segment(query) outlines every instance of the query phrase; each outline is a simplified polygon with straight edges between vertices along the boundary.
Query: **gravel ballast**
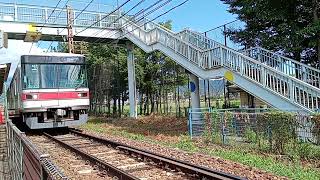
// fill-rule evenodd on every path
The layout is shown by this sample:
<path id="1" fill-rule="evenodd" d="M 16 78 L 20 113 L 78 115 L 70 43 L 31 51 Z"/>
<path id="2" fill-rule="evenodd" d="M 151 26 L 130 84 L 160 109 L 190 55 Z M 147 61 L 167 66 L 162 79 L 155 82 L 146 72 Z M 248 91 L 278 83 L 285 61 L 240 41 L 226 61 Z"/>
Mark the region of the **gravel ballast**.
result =
<path id="1" fill-rule="evenodd" d="M 117 136 L 112 135 L 108 133 L 97 133 L 90 130 L 84 130 L 84 132 L 89 134 L 108 139 L 114 141 L 123 143 L 127 145 L 146 150 L 166 156 L 178 159 L 184 161 L 203 166 L 235 175 L 243 177 L 249 179 L 287 179 L 289 178 L 276 176 L 270 173 L 235 162 L 223 159 L 218 157 L 214 157 L 207 155 L 199 153 L 191 153 L 174 148 L 166 147 L 162 145 L 157 144 L 143 141 L 139 141 Z"/>

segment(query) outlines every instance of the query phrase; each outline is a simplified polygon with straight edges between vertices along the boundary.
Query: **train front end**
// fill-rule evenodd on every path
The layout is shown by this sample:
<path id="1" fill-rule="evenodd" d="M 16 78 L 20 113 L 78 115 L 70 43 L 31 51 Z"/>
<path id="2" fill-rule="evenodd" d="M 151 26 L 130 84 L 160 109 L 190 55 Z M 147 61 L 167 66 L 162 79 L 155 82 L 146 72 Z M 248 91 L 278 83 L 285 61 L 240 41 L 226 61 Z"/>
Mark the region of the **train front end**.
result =
<path id="1" fill-rule="evenodd" d="M 25 55 L 21 57 L 21 76 L 22 88 L 21 97 L 23 120 L 30 129 L 38 129 L 77 126 L 86 123 L 88 118 L 89 100 L 89 92 L 85 60 L 84 56 L 67 54 L 57 54 L 51 55 Z"/>

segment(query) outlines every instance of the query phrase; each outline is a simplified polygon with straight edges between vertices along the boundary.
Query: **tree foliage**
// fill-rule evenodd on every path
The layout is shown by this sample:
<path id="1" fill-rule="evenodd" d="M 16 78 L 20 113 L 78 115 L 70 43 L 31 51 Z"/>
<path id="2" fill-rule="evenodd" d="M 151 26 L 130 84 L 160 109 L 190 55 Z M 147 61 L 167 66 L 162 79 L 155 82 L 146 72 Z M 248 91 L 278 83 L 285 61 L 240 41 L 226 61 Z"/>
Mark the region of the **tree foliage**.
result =
<path id="1" fill-rule="evenodd" d="M 125 46 L 114 46 L 106 44 L 89 44 L 87 57 L 89 77 L 89 83 L 91 94 L 91 109 L 97 114 L 112 114 L 117 116 L 123 114 L 127 114 L 126 110 L 124 107 L 128 98 L 128 89 L 127 54 Z M 134 49 L 136 78 L 137 89 L 139 93 L 139 102 L 140 106 L 139 110 L 139 114 L 149 114 L 153 112 L 161 113 L 168 112 L 168 105 L 164 106 L 165 102 L 168 104 L 168 94 L 175 94 L 175 102 L 179 101 L 177 89 L 187 83 L 187 75 L 182 68 L 169 58 L 162 53 L 157 51 L 150 53 L 146 53 L 136 46 Z M 169 29 L 172 27 L 171 21 L 167 21 L 159 24 Z M 180 109 L 180 103 L 177 109 Z"/>
<path id="2" fill-rule="evenodd" d="M 315 64 L 320 62 L 320 22 L 319 18 L 320 14 L 320 0 L 220 0 L 229 6 L 229 12 L 238 15 L 238 19 L 246 23 L 244 29 L 229 29 L 226 33 L 230 36 L 232 40 L 243 45 L 247 48 L 257 46 L 261 46 L 271 50 L 282 52 L 287 56 L 307 63 L 311 63 Z"/>

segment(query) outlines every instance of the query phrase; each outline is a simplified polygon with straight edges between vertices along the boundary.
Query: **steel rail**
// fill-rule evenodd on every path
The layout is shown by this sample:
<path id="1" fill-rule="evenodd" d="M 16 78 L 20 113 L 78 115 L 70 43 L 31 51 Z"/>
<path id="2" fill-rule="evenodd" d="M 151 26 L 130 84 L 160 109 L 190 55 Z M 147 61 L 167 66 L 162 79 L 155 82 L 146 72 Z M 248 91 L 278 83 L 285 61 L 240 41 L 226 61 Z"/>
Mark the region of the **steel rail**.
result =
<path id="1" fill-rule="evenodd" d="M 112 147 L 120 149 L 129 153 L 145 157 L 145 158 L 150 159 L 154 162 L 162 164 L 165 164 L 174 169 L 178 169 L 185 173 L 198 175 L 201 178 L 212 179 L 231 180 L 242 180 L 246 179 L 233 175 L 219 171 L 208 168 L 201 166 L 196 165 L 186 162 L 154 153 L 149 151 L 140 149 L 138 148 L 132 147 L 122 143 L 113 141 L 99 137 L 91 135 L 84 133 L 79 130 L 75 129 L 69 129 L 69 132 L 77 135 L 80 136 L 102 143 L 102 144 L 111 145 Z"/>
<path id="2" fill-rule="evenodd" d="M 137 180 L 139 179 L 135 177 L 122 170 L 119 169 L 114 166 L 99 159 L 93 156 L 70 145 L 66 143 L 47 133 L 43 133 L 45 136 L 49 138 L 66 148 L 76 153 L 85 159 L 89 161 L 93 164 L 104 170 L 109 173 L 115 176 L 120 180 Z"/>

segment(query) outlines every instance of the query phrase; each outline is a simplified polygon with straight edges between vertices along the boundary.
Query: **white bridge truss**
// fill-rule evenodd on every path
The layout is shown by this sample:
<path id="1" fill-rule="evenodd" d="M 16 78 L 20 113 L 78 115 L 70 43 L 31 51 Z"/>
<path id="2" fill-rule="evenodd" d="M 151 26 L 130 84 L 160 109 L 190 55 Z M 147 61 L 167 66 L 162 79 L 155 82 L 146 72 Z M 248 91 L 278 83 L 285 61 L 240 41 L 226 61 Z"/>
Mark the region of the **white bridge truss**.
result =
<path id="1" fill-rule="evenodd" d="M 102 39 L 113 39 L 120 38 L 129 40 L 147 52 L 158 50 L 162 52 L 193 74 L 203 79 L 209 79 L 219 77 L 224 77 L 244 90 L 274 107 L 283 110 L 297 111 L 307 113 L 312 113 L 320 108 L 320 70 L 285 57 L 262 48 L 257 47 L 240 52 L 225 46 L 197 32 L 189 30 L 184 30 L 178 33 L 175 33 L 155 23 L 146 21 L 144 23 L 136 22 L 129 18 L 123 18 L 115 22 L 120 14 L 114 14 L 103 19 L 107 14 L 91 12 L 83 12 L 74 22 L 75 39 L 79 39 L 88 37 Z M 59 40 L 59 37 L 66 36 L 67 32 L 66 28 L 49 27 L 49 25 L 53 26 L 66 26 L 66 9 L 57 9 L 49 19 L 48 15 L 52 12 L 54 8 L 29 6 L 12 4 L 0 4 L 0 28 L 9 34 L 9 38 L 16 39 L 22 39 L 30 28 L 30 23 L 34 23 L 40 26 L 45 23 L 48 26 L 36 28 L 41 29 L 43 40 Z M 84 31 L 83 30 L 87 27 L 100 20 L 102 20 Z M 75 18 L 79 12 L 74 10 Z M 59 11 L 62 11 L 61 15 L 57 18 Z"/>

